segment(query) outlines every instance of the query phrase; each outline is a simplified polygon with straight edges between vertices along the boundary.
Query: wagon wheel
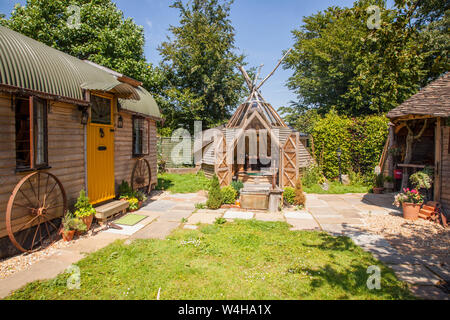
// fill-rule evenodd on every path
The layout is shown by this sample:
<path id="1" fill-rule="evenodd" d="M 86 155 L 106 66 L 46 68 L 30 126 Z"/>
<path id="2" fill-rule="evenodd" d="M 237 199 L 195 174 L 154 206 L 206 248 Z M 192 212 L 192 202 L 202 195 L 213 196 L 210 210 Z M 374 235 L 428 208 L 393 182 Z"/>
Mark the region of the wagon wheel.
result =
<path id="1" fill-rule="evenodd" d="M 9 238 L 14 245 L 22 252 L 32 252 L 39 248 L 56 240 L 55 234 L 59 229 L 61 218 L 67 210 L 67 201 L 65 191 L 60 181 L 53 174 L 42 172 L 35 172 L 22 178 L 14 189 L 7 205 L 6 218 L 6 226 Z"/>
<path id="2" fill-rule="evenodd" d="M 150 192 L 151 180 L 151 175 L 150 166 L 147 160 L 143 158 L 141 158 L 136 161 L 132 173 L 131 182 L 131 186 L 134 191 L 140 191 L 148 194 Z"/>

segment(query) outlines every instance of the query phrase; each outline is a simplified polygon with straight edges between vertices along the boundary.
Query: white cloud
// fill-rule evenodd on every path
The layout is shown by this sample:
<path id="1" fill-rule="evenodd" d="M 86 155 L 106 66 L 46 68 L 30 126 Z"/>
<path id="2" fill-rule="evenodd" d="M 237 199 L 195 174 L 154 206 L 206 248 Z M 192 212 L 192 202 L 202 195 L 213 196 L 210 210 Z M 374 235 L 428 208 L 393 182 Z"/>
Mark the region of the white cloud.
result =
<path id="1" fill-rule="evenodd" d="M 152 28 L 153 24 L 151 20 L 147 18 L 146 18 L 145 22 L 148 27 L 151 28 Z"/>

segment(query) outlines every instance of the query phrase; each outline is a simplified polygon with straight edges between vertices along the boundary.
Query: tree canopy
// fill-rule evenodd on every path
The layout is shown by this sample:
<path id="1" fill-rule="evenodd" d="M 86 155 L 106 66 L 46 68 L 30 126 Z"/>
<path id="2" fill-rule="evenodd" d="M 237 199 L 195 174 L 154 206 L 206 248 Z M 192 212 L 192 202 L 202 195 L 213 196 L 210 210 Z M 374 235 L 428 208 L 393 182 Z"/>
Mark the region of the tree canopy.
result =
<path id="1" fill-rule="evenodd" d="M 144 38 L 143 27 L 136 25 L 131 18 L 125 18 L 123 14 L 111 0 L 72 0 L 68 1 L 52 0 L 28 0 L 25 6 L 17 4 L 9 19 L 0 19 L 1 24 L 36 40 L 81 59 L 86 59 L 112 69 L 143 82 L 145 87 L 153 93 L 159 92 L 162 79 L 162 74 L 146 61 L 144 54 Z M 73 27 L 74 10 L 70 10 L 71 5 L 80 7 L 80 21 L 79 27 Z"/>
<path id="2" fill-rule="evenodd" d="M 418 89 L 448 70 L 448 5 L 440 1 L 420 1 L 397 0 L 395 9 L 387 9 L 383 0 L 372 1 L 362 0 L 356 2 L 352 8 L 331 7 L 324 11 L 304 18 L 302 27 L 292 32 L 295 40 L 294 50 L 286 59 L 284 67 L 291 69 L 295 72 L 288 82 L 288 87 L 298 94 L 298 100 L 282 110 L 293 121 L 306 110 L 315 108 L 323 114 L 335 108 L 339 113 L 351 116 L 382 114 L 397 106 L 419 90 Z M 366 11 L 370 5 L 377 5 L 381 10 L 380 28 L 370 29 L 367 23 L 371 18 L 371 12 Z"/>
<path id="3" fill-rule="evenodd" d="M 171 26 L 169 30 L 173 37 L 162 43 L 159 49 L 163 60 L 161 66 L 166 77 L 166 86 L 164 92 L 167 100 L 163 107 L 163 111 L 167 117 L 166 126 L 175 130 L 179 123 L 188 124 L 191 130 L 194 120 L 203 121 L 205 127 L 212 127 L 221 124 L 228 119 L 232 110 L 239 102 L 246 90 L 243 77 L 238 73 L 237 67 L 244 64 L 244 56 L 236 53 L 234 29 L 229 18 L 232 1 L 222 0 L 194 0 L 187 3 L 176 1 L 170 6 L 179 10 L 180 20 L 178 26 Z"/>

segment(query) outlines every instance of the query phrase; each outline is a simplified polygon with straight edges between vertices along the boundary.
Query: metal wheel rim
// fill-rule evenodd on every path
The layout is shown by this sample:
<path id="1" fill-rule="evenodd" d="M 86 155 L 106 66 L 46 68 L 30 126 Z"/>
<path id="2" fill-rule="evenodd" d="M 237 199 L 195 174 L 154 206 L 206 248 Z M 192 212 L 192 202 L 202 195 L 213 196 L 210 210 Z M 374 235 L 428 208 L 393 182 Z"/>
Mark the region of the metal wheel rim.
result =
<path id="1" fill-rule="evenodd" d="M 47 213 L 40 213 L 38 218 L 34 218 L 23 225 L 19 231 L 14 231 L 13 229 L 12 222 L 13 210 L 16 197 L 20 191 L 29 202 L 31 205 L 28 209 L 38 210 L 45 207 L 46 196 L 52 193 L 54 188 L 58 186 L 61 193 L 58 197 L 62 196 L 62 212 L 65 213 L 67 209 L 67 200 L 65 191 L 62 184 L 57 177 L 50 173 L 42 172 L 34 172 L 22 178 L 15 187 L 9 199 L 6 214 L 6 225 L 8 236 L 10 240 L 16 248 L 23 252 L 33 252 L 38 248 L 34 248 L 34 238 L 31 248 L 29 249 L 24 248 L 18 241 L 14 235 L 14 233 L 30 230 L 34 227 L 36 227 L 35 237 L 42 223 L 45 225 L 47 233 L 50 236 L 47 223 L 51 223 L 49 219 L 47 222 L 43 216 Z M 31 184 L 31 178 L 38 175 L 38 192 L 37 196 L 38 204 L 37 208 L 32 206 L 32 205 L 32 201 L 25 196 L 21 188 L 27 181 Z M 48 182 L 53 179 L 54 184 L 50 191 L 47 193 L 48 190 L 45 191 L 44 201 L 44 205 L 40 206 L 40 183 L 41 175 L 48 178 L 47 179 L 46 187 L 48 187 Z M 33 225 L 29 228 L 23 228 L 28 224 L 36 219 L 39 220 L 37 224 Z M 43 239 L 41 230 L 40 235 L 40 245 L 42 245 Z M 55 226 L 53 232 L 58 231 L 59 227 Z M 50 208 L 45 208 L 46 212 Z M 23 241 L 27 240 L 26 236 Z M 35 193 L 34 188 L 33 191 Z M 41 219 L 45 220 L 41 221 Z"/>

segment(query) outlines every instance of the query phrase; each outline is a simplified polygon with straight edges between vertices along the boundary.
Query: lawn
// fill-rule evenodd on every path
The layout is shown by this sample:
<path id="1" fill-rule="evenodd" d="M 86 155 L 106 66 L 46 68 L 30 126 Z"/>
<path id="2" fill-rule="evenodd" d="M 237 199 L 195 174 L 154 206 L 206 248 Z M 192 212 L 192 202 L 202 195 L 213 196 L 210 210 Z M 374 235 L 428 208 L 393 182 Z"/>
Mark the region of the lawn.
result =
<path id="1" fill-rule="evenodd" d="M 169 191 L 173 193 L 195 193 L 202 190 L 207 190 L 209 187 L 210 180 L 205 177 L 203 171 L 196 174 L 171 174 L 167 173 L 158 175 L 158 183 L 155 190 L 162 190 Z"/>
<path id="2" fill-rule="evenodd" d="M 62 274 L 53 280 L 32 283 L 10 295 L 9 299 L 155 299 L 160 288 L 160 299 L 191 299 L 196 300 L 251 299 L 413 299 L 404 285 L 396 279 L 392 271 L 344 237 L 334 238 L 324 233 L 312 232 L 292 232 L 286 223 L 262 222 L 252 220 L 218 225 L 203 226 L 198 230 L 177 230 L 166 240 L 138 240 L 128 245 L 118 241 L 84 259 L 77 264 L 81 271 L 81 289 L 69 290 L 66 285 L 69 274 Z M 366 285 L 368 266 L 377 265 L 381 267 L 381 290 L 369 290 Z"/>
<path id="3" fill-rule="evenodd" d="M 336 181 L 334 181 L 329 183 L 329 190 L 325 190 L 319 185 L 314 185 L 310 187 L 303 186 L 304 192 L 312 194 L 335 194 L 358 193 L 368 193 L 371 187 L 364 185 L 355 184 L 351 185 L 344 185 Z"/>

